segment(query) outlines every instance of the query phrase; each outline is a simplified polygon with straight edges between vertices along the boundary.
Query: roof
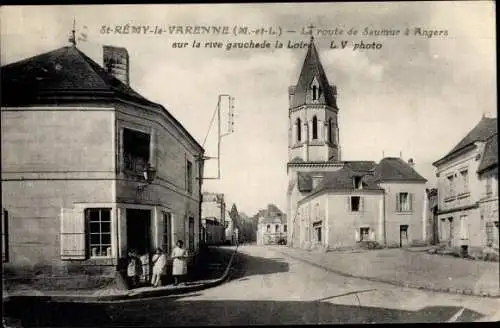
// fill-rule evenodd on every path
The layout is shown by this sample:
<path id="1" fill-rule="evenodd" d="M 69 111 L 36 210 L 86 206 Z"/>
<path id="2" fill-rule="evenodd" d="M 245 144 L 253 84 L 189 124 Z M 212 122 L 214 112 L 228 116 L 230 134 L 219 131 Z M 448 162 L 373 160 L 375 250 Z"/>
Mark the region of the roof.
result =
<path id="1" fill-rule="evenodd" d="M 407 163 L 400 158 L 392 157 L 388 157 L 382 159 L 375 169 L 375 179 L 377 182 L 400 181 L 404 181 L 424 182 L 428 181 L 419 174 Z"/>
<path id="2" fill-rule="evenodd" d="M 439 160 L 433 163 L 434 167 L 435 166 L 451 157 L 455 154 L 467 147 L 472 145 L 476 142 L 480 141 L 484 142 L 491 137 L 497 133 L 497 118 L 489 118 L 483 116 L 476 126 L 452 149 L 449 153 Z"/>
<path id="3" fill-rule="evenodd" d="M 498 165 L 498 136 L 496 133 L 487 140 L 480 164 L 478 168 L 477 172 L 480 173 L 488 169 Z"/>
<path id="4" fill-rule="evenodd" d="M 344 161 L 345 165 L 355 171 L 373 171 L 376 165 L 376 162 L 372 161 Z"/>
<path id="5" fill-rule="evenodd" d="M 294 93 L 292 97 L 291 108 L 294 108 L 306 104 L 306 95 L 311 91 L 310 86 L 316 76 L 316 78 L 322 91 L 319 100 L 314 104 L 324 104 L 333 107 L 337 107 L 334 93 L 328 81 L 327 77 L 320 61 L 319 55 L 317 51 L 312 38 L 309 44 L 308 49 Z"/>
<path id="6" fill-rule="evenodd" d="M 50 104 L 112 101 L 120 99 L 155 108 L 166 113 L 189 138 L 196 145 L 201 149 L 204 149 L 163 106 L 150 101 L 107 72 L 98 64 L 74 46 L 66 46 L 3 66 L 1 70 L 2 95 L 1 100 L 2 106 L 20 107 L 38 104 Z"/>

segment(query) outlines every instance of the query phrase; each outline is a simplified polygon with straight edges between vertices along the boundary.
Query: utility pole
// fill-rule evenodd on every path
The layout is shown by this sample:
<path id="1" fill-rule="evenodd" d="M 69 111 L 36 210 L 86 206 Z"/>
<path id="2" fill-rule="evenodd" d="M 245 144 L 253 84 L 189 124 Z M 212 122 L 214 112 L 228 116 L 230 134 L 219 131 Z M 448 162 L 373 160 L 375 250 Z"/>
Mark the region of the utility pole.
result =
<path id="1" fill-rule="evenodd" d="M 207 180 L 219 180 L 221 176 L 220 168 L 221 150 L 221 144 L 222 138 L 231 134 L 234 132 L 234 100 L 236 99 L 228 94 L 221 94 L 218 96 L 218 100 L 216 108 L 206 136 L 204 142 L 205 143 L 212 124 L 214 118 L 217 114 L 217 156 L 215 157 L 206 156 L 202 158 L 204 160 L 217 159 L 217 177 L 200 177 L 200 179 Z M 228 129 L 226 133 L 222 133 L 221 128 L 221 105 L 223 99 L 228 99 Z"/>

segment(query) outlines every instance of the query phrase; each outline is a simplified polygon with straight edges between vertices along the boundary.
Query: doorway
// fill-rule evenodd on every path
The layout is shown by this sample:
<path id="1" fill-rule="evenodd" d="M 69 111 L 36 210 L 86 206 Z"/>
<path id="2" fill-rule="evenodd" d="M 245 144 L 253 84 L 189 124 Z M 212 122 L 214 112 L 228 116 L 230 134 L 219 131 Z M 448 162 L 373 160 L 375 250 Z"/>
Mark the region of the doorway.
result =
<path id="1" fill-rule="evenodd" d="M 400 225 L 400 248 L 408 246 L 408 225 Z"/>
<path id="2" fill-rule="evenodd" d="M 127 234 L 127 250 L 135 249 L 139 254 L 143 254 L 151 252 L 151 210 L 127 209 L 126 212 Z"/>

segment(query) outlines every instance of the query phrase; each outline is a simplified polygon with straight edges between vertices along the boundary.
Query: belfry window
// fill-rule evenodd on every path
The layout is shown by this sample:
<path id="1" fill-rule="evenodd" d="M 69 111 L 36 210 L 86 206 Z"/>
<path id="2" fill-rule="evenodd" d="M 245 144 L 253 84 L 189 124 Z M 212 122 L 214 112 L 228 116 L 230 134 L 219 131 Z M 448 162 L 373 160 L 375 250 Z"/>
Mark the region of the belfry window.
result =
<path id="1" fill-rule="evenodd" d="M 318 139 L 318 121 L 316 116 L 314 116 L 312 122 L 312 139 Z"/>
<path id="2" fill-rule="evenodd" d="M 317 100 L 318 96 L 317 95 L 317 86 L 313 86 L 312 88 L 313 94 L 313 100 Z"/>
<path id="3" fill-rule="evenodd" d="M 297 141 L 301 142 L 301 122 L 300 118 L 297 118 L 296 122 L 297 128 L 296 126 L 297 132 Z"/>
<path id="4" fill-rule="evenodd" d="M 318 87 L 318 97 L 317 98 L 319 99 L 321 97 L 322 91 L 321 87 L 319 85 Z"/>
<path id="5" fill-rule="evenodd" d="M 332 125 L 332 120 L 331 117 L 328 121 L 328 141 L 331 143 L 333 143 Z"/>

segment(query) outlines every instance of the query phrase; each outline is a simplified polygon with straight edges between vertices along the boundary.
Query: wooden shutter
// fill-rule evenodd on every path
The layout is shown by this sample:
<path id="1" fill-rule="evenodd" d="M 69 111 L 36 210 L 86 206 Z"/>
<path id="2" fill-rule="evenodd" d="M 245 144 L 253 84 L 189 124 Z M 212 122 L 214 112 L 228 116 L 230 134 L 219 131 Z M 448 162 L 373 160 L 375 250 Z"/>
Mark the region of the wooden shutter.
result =
<path id="1" fill-rule="evenodd" d="M 346 210 L 347 212 L 351 212 L 351 198 L 352 197 L 348 196 L 346 198 Z"/>
<path id="2" fill-rule="evenodd" d="M 402 211 L 401 210 L 399 193 L 397 193 L 395 194 L 396 198 L 396 211 L 398 212 Z"/>
<path id="3" fill-rule="evenodd" d="M 412 211 L 413 209 L 413 200 L 414 198 L 412 193 L 408 193 L 409 209 L 409 211 Z"/>
<path id="4" fill-rule="evenodd" d="M 61 223 L 60 240 L 61 260 L 82 260 L 86 259 L 85 225 L 85 217 L 83 212 L 76 212 L 72 209 L 67 209 L 63 208 L 61 211 Z"/>
<path id="5" fill-rule="evenodd" d="M 358 242 L 360 241 L 360 233 L 359 229 L 355 229 L 355 241 Z"/>
<path id="6" fill-rule="evenodd" d="M 364 205 L 363 198 L 361 195 L 359 198 L 359 210 L 361 213 L 364 209 Z"/>

